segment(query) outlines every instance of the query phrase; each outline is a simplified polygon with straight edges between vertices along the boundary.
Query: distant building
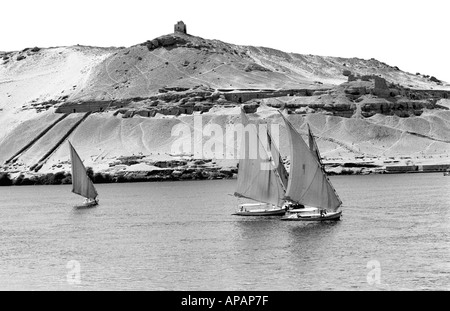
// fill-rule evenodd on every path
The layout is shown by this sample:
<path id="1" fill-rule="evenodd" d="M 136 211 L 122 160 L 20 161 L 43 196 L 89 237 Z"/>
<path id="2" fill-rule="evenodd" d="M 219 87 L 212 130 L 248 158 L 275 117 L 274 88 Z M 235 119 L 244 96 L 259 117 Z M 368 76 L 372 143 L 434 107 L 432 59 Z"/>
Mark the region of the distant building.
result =
<path id="1" fill-rule="evenodd" d="M 187 34 L 186 26 L 183 21 L 178 21 L 177 24 L 174 25 L 174 32 L 180 32 L 186 34 Z"/>

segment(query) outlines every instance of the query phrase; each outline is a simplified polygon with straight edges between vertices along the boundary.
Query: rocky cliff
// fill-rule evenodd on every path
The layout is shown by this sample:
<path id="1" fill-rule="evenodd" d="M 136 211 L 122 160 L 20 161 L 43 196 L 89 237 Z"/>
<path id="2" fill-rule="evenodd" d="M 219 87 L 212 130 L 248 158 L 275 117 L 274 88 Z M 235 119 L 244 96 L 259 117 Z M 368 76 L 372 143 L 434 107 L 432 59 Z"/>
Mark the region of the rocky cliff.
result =
<path id="1" fill-rule="evenodd" d="M 303 134 L 307 122 L 311 124 L 323 156 L 330 160 L 343 162 L 356 157 L 374 157 L 382 161 L 384 157 L 416 157 L 418 162 L 431 157 L 436 161 L 447 161 L 450 139 L 449 84 L 431 76 L 403 72 L 398 68 L 373 59 L 345 58 L 288 53 L 265 47 L 240 46 L 177 32 L 159 37 L 127 48 L 102 48 L 81 46 L 46 48 L 28 48 L 19 52 L 0 52 L 0 169 L 14 174 L 68 170 L 68 151 L 63 147 L 65 139 L 69 137 L 87 163 L 98 171 L 131 172 L 157 170 L 156 161 L 178 161 L 180 156 L 172 153 L 174 140 L 173 129 L 178 124 L 187 124 L 193 128 L 196 116 L 202 116 L 202 124 L 216 124 L 225 131 L 228 124 L 238 123 L 241 105 L 253 120 L 281 124 L 277 109 L 283 110 Z M 213 171 L 229 167 L 234 171 L 236 160 L 224 158 L 208 162 Z M 139 156 L 137 163 L 118 163 L 118 158 Z M 286 158 L 290 152 L 281 134 L 280 147 Z M 182 155 L 195 161 L 208 156 L 191 153 Z M 209 142 L 207 136 L 200 139 L 202 144 Z"/>

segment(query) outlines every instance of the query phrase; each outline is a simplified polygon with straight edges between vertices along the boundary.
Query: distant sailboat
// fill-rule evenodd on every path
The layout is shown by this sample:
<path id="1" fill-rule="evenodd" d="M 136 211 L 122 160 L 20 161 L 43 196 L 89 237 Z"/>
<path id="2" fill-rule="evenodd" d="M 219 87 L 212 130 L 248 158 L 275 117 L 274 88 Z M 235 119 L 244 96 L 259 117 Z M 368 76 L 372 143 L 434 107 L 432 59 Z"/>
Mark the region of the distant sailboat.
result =
<path id="1" fill-rule="evenodd" d="M 98 194 L 90 178 L 88 177 L 85 166 L 74 148 L 68 140 L 70 151 L 71 161 L 72 183 L 72 192 L 80 195 L 86 198 L 83 204 L 75 207 L 92 207 L 98 205 Z"/>
<path id="2" fill-rule="evenodd" d="M 310 221 L 337 220 L 340 219 L 342 213 L 339 209 L 342 203 L 334 188 L 329 180 L 323 167 L 318 149 L 311 131 L 308 124 L 309 148 L 298 132 L 282 113 L 280 113 L 286 125 L 291 149 L 290 155 L 291 161 L 288 184 L 286 191 L 285 200 L 295 207 L 287 210 L 286 215 L 281 220 Z"/>
<path id="3" fill-rule="evenodd" d="M 257 137 L 257 150 L 259 150 L 259 155 L 250 156 L 250 139 L 245 139 L 245 130 L 242 134 L 241 147 L 241 154 L 239 162 L 237 185 L 237 189 L 234 195 L 238 197 L 248 198 L 258 203 L 246 203 L 238 205 L 238 210 L 233 215 L 246 216 L 266 216 L 285 215 L 284 198 L 283 200 L 287 183 L 287 173 L 275 144 L 273 144 L 270 134 L 267 131 L 267 143 L 269 150 L 265 149 L 257 132 L 255 127 L 248 127 L 249 137 Z M 241 108 L 241 119 L 244 126 L 248 125 L 248 119 L 243 110 Z"/>

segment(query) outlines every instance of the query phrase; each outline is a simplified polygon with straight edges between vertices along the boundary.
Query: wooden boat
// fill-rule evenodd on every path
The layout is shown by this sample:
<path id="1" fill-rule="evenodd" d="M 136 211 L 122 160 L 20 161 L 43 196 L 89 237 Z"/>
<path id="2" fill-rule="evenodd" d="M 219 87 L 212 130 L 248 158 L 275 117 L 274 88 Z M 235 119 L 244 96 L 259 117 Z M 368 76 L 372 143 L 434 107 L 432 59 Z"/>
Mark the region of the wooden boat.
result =
<path id="1" fill-rule="evenodd" d="M 285 208 L 270 204 L 266 203 L 246 203 L 238 205 L 238 210 L 232 215 L 245 216 L 279 216 L 285 214 Z"/>
<path id="2" fill-rule="evenodd" d="M 287 214 L 281 219 L 287 221 L 321 221 L 336 220 L 340 220 L 341 214 L 342 216 L 342 211 L 330 212 L 325 211 L 327 210 L 322 210 L 315 208 L 308 208 L 310 209 L 304 208 L 308 210 L 296 209 L 288 210 Z"/>
<path id="3" fill-rule="evenodd" d="M 74 207 L 78 208 L 89 208 L 98 205 L 98 194 L 93 183 L 87 174 L 86 169 L 81 159 L 72 144 L 68 140 L 70 150 L 71 162 L 72 184 L 72 192 L 79 195 L 85 197 L 85 201 L 81 204 Z"/>
<path id="4" fill-rule="evenodd" d="M 282 220 L 301 221 L 312 221 L 339 220 L 342 214 L 339 208 L 343 204 L 327 176 L 322 164 L 319 151 L 313 135 L 308 124 L 309 148 L 299 133 L 280 111 L 280 113 L 286 125 L 289 138 L 291 162 L 289 176 L 288 185 L 284 199 L 287 201 L 286 206 L 287 211 L 285 216 L 281 218 Z M 289 208 L 293 205 L 298 205 L 304 208 Z"/>
<path id="5" fill-rule="evenodd" d="M 254 157 L 250 156 L 250 149 L 249 139 L 245 139 L 245 130 L 242 134 L 241 147 L 241 154 L 239 162 L 237 185 L 235 196 L 250 199 L 257 203 L 246 203 L 238 205 L 238 210 L 232 215 L 245 216 L 276 216 L 285 214 L 284 197 L 287 180 L 287 172 L 284 166 L 279 153 L 268 131 L 266 136 L 267 140 L 266 149 L 260 137 L 256 131 L 256 127 L 249 127 L 249 137 L 257 137 L 257 145 L 259 152 L 258 156 Z M 241 109 L 242 124 L 245 126 L 249 123 L 244 111 Z"/>

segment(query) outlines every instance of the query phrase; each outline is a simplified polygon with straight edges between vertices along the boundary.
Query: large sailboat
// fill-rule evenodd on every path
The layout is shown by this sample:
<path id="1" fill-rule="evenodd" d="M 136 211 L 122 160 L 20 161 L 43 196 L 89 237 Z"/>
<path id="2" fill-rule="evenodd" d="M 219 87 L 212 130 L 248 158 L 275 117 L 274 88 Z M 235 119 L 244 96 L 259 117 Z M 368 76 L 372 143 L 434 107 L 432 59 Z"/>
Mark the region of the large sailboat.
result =
<path id="1" fill-rule="evenodd" d="M 303 221 L 312 221 L 339 220 L 342 214 L 340 207 L 342 203 L 331 182 L 328 178 L 322 164 L 321 159 L 316 142 L 308 124 L 309 148 L 299 133 L 280 111 L 280 113 L 286 125 L 287 132 L 289 137 L 291 161 L 288 184 L 285 195 L 287 210 L 285 216 L 281 218 L 282 220 Z"/>
<path id="2" fill-rule="evenodd" d="M 255 127 L 247 127 L 249 122 L 245 113 L 241 108 L 241 114 L 242 124 L 248 129 L 249 139 L 245 137 L 245 130 L 242 131 L 241 152 L 238 169 L 237 188 L 234 196 L 250 199 L 257 202 L 251 203 L 246 203 L 238 205 L 238 210 L 232 215 L 247 216 L 273 216 L 285 214 L 284 197 L 287 184 L 287 172 L 284 166 L 279 152 L 272 140 L 271 136 L 268 131 L 263 134 L 267 140 L 264 145 Z M 250 139 L 257 137 L 256 146 L 252 144 L 253 148 L 260 152 L 256 155 L 255 150 L 250 150 L 251 143 Z"/>
<path id="3" fill-rule="evenodd" d="M 70 142 L 68 140 L 70 150 L 71 162 L 72 184 L 72 192 L 76 194 L 80 195 L 86 198 L 84 202 L 80 205 L 75 206 L 78 208 L 85 208 L 92 207 L 98 205 L 98 194 L 95 188 L 93 183 L 87 174 L 86 169 L 81 159 L 76 151 Z"/>

